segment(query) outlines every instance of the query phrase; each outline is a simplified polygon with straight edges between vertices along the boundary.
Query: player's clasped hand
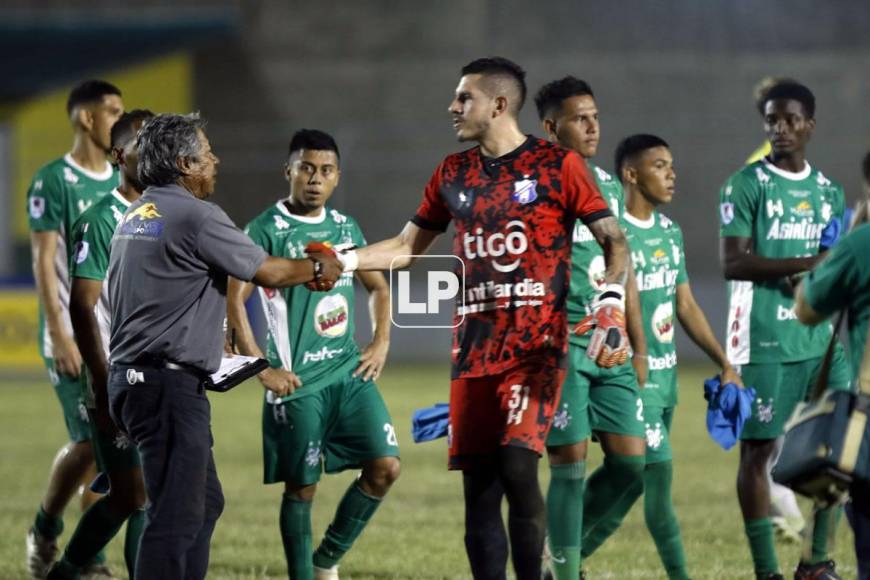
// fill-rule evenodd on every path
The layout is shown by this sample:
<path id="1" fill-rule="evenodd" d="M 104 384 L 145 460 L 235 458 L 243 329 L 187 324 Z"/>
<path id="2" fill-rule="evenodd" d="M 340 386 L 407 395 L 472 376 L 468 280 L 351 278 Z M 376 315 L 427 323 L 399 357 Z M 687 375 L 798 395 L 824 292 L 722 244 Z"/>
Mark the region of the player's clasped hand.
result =
<path id="1" fill-rule="evenodd" d="M 335 250 L 329 242 L 323 242 L 311 241 L 306 246 L 305 250 L 308 258 L 314 262 L 314 279 L 304 285 L 311 291 L 330 291 L 342 274 L 344 267 L 342 263 L 338 258 Z"/>
<path id="2" fill-rule="evenodd" d="M 80 377 L 82 362 L 82 358 L 78 348 L 72 337 L 65 335 L 63 337 L 57 338 L 53 338 L 53 354 L 55 370 L 58 374 L 75 378 Z"/>
<path id="3" fill-rule="evenodd" d="M 258 377 L 263 386 L 267 389 L 273 392 L 278 396 L 285 396 L 290 395 L 303 385 L 298 375 L 280 368 L 270 368 L 260 373 Z"/>
<path id="4" fill-rule="evenodd" d="M 587 357 L 595 361 L 598 366 L 609 368 L 625 363 L 628 359 L 629 347 L 624 311 L 624 291 L 621 285 L 609 283 L 595 300 L 592 314 L 580 321 L 573 330 L 575 334 L 581 335 L 592 330 L 592 335 L 587 350 Z"/>
<path id="5" fill-rule="evenodd" d="M 385 363 L 389 349 L 389 342 L 372 342 L 361 353 L 359 365 L 352 375 L 355 377 L 360 376 L 365 380 L 377 380 L 381 373 Z"/>

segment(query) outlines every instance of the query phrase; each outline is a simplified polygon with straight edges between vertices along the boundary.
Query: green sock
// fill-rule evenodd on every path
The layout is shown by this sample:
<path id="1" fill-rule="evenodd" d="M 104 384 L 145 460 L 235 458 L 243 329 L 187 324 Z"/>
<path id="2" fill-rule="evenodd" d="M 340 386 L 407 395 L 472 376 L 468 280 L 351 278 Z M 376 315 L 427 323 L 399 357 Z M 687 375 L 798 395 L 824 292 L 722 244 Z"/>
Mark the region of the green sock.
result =
<path id="1" fill-rule="evenodd" d="M 745 532 L 748 539 L 755 569 L 756 575 L 760 577 L 772 573 L 779 573 L 779 569 L 777 557 L 774 546 L 774 540 L 772 523 L 769 517 L 745 521 Z"/>
<path id="2" fill-rule="evenodd" d="M 41 504 L 36 515 L 33 527 L 40 535 L 48 539 L 56 539 L 62 532 L 64 527 L 62 517 L 50 515 L 46 513 Z"/>
<path id="3" fill-rule="evenodd" d="M 801 560 L 809 564 L 814 564 L 828 560 L 833 547 L 837 525 L 842 513 L 842 507 L 837 505 L 822 509 L 814 507 L 810 548 L 808 554 L 805 547 Z"/>
<path id="4" fill-rule="evenodd" d="M 576 580 L 579 576 L 581 560 L 580 549 L 583 515 L 583 490 L 586 465 L 585 460 L 573 463 L 561 465 L 550 465 L 551 478 L 547 496 L 547 526 L 552 559 L 552 567 L 556 580 Z"/>
<path id="5" fill-rule="evenodd" d="M 672 461 L 664 461 L 647 465 L 644 474 L 644 511 L 646 524 L 653 538 L 669 579 L 674 580 L 689 580 L 680 530 L 671 497 L 672 479 Z"/>
<path id="6" fill-rule="evenodd" d="M 315 566 L 322 568 L 329 568 L 335 565 L 350 548 L 355 540 L 360 534 L 379 506 L 382 500 L 364 493 L 354 481 L 348 489 L 339 504 L 333 521 L 328 528 L 322 542 L 314 554 L 313 561 Z"/>
<path id="7" fill-rule="evenodd" d="M 110 506 L 108 497 L 103 497 L 89 507 L 82 516 L 64 551 L 64 556 L 67 561 L 79 566 L 84 566 L 93 562 L 101 564 L 105 562 L 105 554 L 101 551 L 117 533 L 124 522 L 126 518 L 117 514 Z M 102 555 L 102 560 L 98 559 Z"/>
<path id="8" fill-rule="evenodd" d="M 136 560 L 138 554 L 141 538 L 145 523 L 146 517 L 144 509 L 137 509 L 128 519 L 124 547 L 124 555 L 129 577 L 133 579 Z"/>
<path id="9" fill-rule="evenodd" d="M 588 478 L 583 497 L 582 558 L 587 558 L 619 527 L 625 516 L 643 492 L 643 474 L 645 463 L 645 456 L 628 456 L 611 454 L 605 456 L 603 464 Z"/>
<path id="10" fill-rule="evenodd" d="M 285 492 L 282 498 L 280 517 L 280 527 L 283 545 L 288 566 L 289 577 L 294 580 L 313 580 L 312 556 L 311 502 L 296 500 Z"/>

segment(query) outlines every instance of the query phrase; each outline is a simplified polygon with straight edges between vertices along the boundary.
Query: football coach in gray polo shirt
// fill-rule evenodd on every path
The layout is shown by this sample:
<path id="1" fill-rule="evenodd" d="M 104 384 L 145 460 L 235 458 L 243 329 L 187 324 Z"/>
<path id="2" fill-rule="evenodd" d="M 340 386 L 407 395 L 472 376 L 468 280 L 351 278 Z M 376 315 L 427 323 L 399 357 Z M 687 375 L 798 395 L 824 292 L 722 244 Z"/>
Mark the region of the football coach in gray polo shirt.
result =
<path id="1" fill-rule="evenodd" d="M 138 176 L 145 188 L 144 195 L 127 210 L 113 237 L 108 277 L 112 319 L 110 347 L 111 371 L 109 390 L 111 417 L 132 439 L 140 450 L 148 499 L 147 518 L 135 571 L 136 578 L 172 580 L 203 579 L 207 572 L 210 539 L 224 503 L 211 449 L 210 406 L 204 390 L 204 378 L 218 369 L 223 352 L 227 275 L 268 287 L 282 287 L 311 282 L 326 290 L 341 274 L 341 266 L 332 254 L 314 254 L 301 261 L 270 257 L 239 230 L 217 205 L 204 201 L 213 191 L 218 160 L 211 150 L 199 115 L 164 115 L 154 116 L 141 130 L 138 139 Z"/>

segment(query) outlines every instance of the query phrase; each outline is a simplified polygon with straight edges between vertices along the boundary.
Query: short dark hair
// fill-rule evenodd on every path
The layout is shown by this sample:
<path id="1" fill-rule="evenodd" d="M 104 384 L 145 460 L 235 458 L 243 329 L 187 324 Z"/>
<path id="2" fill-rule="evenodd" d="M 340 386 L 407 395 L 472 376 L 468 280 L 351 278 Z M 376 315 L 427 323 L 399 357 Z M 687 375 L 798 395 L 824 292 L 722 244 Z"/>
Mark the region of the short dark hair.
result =
<path id="1" fill-rule="evenodd" d="M 92 79 L 81 82 L 72 89 L 68 97 L 66 107 L 69 116 L 75 107 L 84 104 L 88 104 L 96 102 L 100 100 L 106 95 L 116 95 L 121 96 L 121 91 L 115 86 L 103 80 Z"/>
<path id="2" fill-rule="evenodd" d="M 783 82 L 795 82 L 794 79 L 786 77 L 767 76 L 761 79 L 753 88 L 753 96 L 757 110 L 763 117 L 767 94 L 772 87 Z"/>
<path id="3" fill-rule="evenodd" d="M 594 98 L 594 94 L 589 84 L 585 81 L 570 75 L 557 80 L 552 81 L 542 86 L 536 94 L 534 99 L 540 120 L 543 120 L 561 106 L 564 100 L 576 96 L 589 96 Z"/>
<path id="4" fill-rule="evenodd" d="M 786 99 L 800 102 L 808 118 L 814 118 L 815 108 L 815 97 L 808 87 L 794 80 L 787 80 L 774 84 L 766 93 L 761 108 L 763 114 L 764 107 L 770 100 Z"/>
<path id="5" fill-rule="evenodd" d="M 870 151 L 865 156 L 862 163 L 862 171 L 864 179 L 865 179 L 866 183 L 870 184 Z"/>
<path id="6" fill-rule="evenodd" d="M 649 134 L 636 134 L 625 138 L 618 144 L 615 153 L 614 169 L 617 176 L 621 176 L 621 171 L 627 161 L 631 160 L 641 153 L 651 148 L 660 147 L 670 148 L 667 142 L 663 139 L 657 136 Z"/>
<path id="7" fill-rule="evenodd" d="M 154 113 L 146 109 L 133 109 L 135 110 L 123 113 L 121 117 L 115 122 L 111 129 L 110 138 L 111 147 L 113 148 L 121 146 L 133 136 L 133 131 L 134 125 L 138 122 L 147 120 L 155 116 Z"/>
<path id="8" fill-rule="evenodd" d="M 340 155 L 338 147 L 333 137 L 325 132 L 314 129 L 300 129 L 294 133 L 290 141 L 288 151 L 288 157 L 294 153 L 303 149 L 326 151 L 333 151 L 340 161 Z"/>
<path id="9" fill-rule="evenodd" d="M 526 99 L 527 89 L 525 81 L 526 73 L 519 65 L 508 59 L 501 57 L 484 57 L 470 62 L 461 69 L 462 76 L 473 74 L 480 74 L 486 76 L 501 76 L 509 78 L 519 88 L 520 100 L 515 110 L 519 111 L 522 107 Z"/>
<path id="10" fill-rule="evenodd" d="M 204 130 L 206 123 L 196 112 L 187 115 L 173 114 L 159 114 L 147 121 L 140 130 L 137 139 L 137 147 L 139 160 L 137 170 L 138 177 L 143 187 L 154 186 L 162 186 L 177 183 L 180 178 L 186 176 L 178 166 L 177 159 L 186 157 L 196 159 L 201 155 L 203 145 L 197 131 Z"/>

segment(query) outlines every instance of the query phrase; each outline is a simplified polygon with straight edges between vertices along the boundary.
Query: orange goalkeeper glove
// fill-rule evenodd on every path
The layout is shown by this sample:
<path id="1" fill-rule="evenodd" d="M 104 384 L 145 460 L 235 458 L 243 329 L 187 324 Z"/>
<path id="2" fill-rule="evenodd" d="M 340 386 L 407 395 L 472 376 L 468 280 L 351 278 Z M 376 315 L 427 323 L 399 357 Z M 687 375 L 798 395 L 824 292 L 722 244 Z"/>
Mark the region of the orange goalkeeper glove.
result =
<path id="1" fill-rule="evenodd" d="M 593 312 L 582 320 L 574 327 L 573 332 L 579 336 L 592 330 L 592 334 L 586 353 L 599 367 L 610 368 L 625 363 L 628 359 L 630 346 L 626 328 L 624 309 L 624 290 L 622 286 L 617 284 L 608 284 L 593 302 Z"/>
<path id="2" fill-rule="evenodd" d="M 336 281 L 327 279 L 323 277 L 322 262 L 322 255 L 336 257 L 336 253 L 331 243 L 329 242 L 309 241 L 305 248 L 306 255 L 314 262 L 314 272 L 315 276 L 313 280 L 304 284 L 305 288 L 312 291 L 328 291 L 332 289 Z"/>

